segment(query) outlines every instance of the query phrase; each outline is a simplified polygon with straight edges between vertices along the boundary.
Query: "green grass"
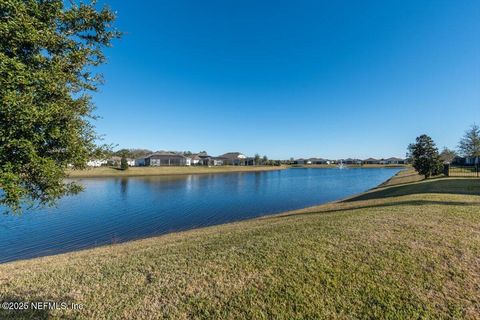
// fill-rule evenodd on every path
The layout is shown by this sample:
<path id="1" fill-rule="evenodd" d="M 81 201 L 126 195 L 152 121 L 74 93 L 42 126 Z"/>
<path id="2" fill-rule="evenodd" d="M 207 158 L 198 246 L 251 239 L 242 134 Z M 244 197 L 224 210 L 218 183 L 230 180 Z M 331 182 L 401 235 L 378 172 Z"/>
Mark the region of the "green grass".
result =
<path id="1" fill-rule="evenodd" d="M 378 189 L 345 201 L 253 220 L 212 227 L 78 252 L 0 265 L 0 300 L 73 302 L 84 304 L 81 311 L 66 310 L 17 312 L 13 313 L 0 310 L 0 318 L 22 318 L 73 317 L 95 319 L 115 319 L 120 318 L 153 319 L 163 318 L 244 319 L 261 318 L 296 319 L 418 319 L 463 318 L 478 319 L 480 315 L 480 179 L 464 179 L 444 178 Z"/>

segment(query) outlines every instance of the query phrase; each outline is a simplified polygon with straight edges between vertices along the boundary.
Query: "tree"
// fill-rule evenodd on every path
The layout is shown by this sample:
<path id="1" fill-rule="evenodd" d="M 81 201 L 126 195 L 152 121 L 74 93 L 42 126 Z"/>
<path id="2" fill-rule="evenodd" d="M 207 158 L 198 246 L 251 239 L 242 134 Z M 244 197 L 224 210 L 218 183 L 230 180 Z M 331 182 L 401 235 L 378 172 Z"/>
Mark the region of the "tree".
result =
<path id="1" fill-rule="evenodd" d="M 260 163 L 260 156 L 257 152 L 254 157 L 254 163 L 255 165 L 259 165 Z"/>
<path id="2" fill-rule="evenodd" d="M 451 150 L 446 147 L 445 146 L 440 154 L 440 159 L 445 163 L 452 163 L 455 158 L 457 155 L 455 151 Z"/>
<path id="3" fill-rule="evenodd" d="M 268 158 L 265 154 L 262 159 L 262 164 L 267 164 Z"/>
<path id="4" fill-rule="evenodd" d="M 121 36 L 111 25 L 115 18 L 113 12 L 107 8 L 97 9 L 95 4 L 76 4 L 72 2 L 65 6 L 61 0 L 10 0 L 0 2 L 0 190 L 0 204 L 19 211 L 23 202 L 38 205 L 52 204 L 62 196 L 79 192 L 82 188 L 74 182 L 65 182 L 67 165 L 82 169 L 96 147 L 97 136 L 92 125 L 94 107 L 89 92 L 96 91 L 102 80 L 101 75 L 94 73 L 94 69 L 106 60 L 102 50 L 111 44 L 111 39 Z"/>
<path id="5" fill-rule="evenodd" d="M 465 157 L 480 157 L 480 128 L 477 124 L 473 124 L 470 129 L 466 131 L 459 143 L 458 149 L 459 149 L 461 155 Z"/>
<path id="6" fill-rule="evenodd" d="M 117 151 L 112 154 L 116 156 L 120 156 L 120 157 L 124 155 L 128 158 L 136 159 L 142 157 L 146 156 L 154 152 L 148 149 L 121 149 Z"/>
<path id="7" fill-rule="evenodd" d="M 125 155 L 122 155 L 120 165 L 121 170 L 127 170 L 129 167 L 127 159 Z"/>
<path id="8" fill-rule="evenodd" d="M 439 156 L 438 151 L 434 142 L 429 136 L 424 134 L 416 138 L 416 143 L 408 145 L 408 158 L 410 158 L 413 166 L 418 173 L 425 176 L 427 178 L 440 174 L 442 171 L 443 166 Z"/>

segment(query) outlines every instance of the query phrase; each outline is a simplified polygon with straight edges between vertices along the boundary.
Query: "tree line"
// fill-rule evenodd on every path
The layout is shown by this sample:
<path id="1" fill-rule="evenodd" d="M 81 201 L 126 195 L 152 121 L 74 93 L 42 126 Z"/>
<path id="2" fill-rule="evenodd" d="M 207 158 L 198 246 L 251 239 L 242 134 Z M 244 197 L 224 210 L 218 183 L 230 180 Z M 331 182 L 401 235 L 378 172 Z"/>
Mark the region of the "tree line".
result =
<path id="1" fill-rule="evenodd" d="M 415 143 L 411 143 L 408 147 L 407 157 L 412 165 L 419 174 L 423 175 L 427 178 L 441 174 L 445 163 L 451 163 L 459 156 L 463 157 L 480 158 L 480 127 L 475 124 L 468 129 L 460 140 L 457 148 L 458 152 L 445 147 L 440 154 L 432 138 L 425 134 L 417 137 Z"/>

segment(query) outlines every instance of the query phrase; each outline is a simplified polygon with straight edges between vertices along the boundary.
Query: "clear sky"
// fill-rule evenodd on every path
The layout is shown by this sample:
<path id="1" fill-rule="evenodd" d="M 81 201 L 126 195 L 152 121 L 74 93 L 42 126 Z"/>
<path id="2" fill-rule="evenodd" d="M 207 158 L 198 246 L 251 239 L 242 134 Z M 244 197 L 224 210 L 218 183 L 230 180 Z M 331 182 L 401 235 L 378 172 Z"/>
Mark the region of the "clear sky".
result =
<path id="1" fill-rule="evenodd" d="M 155 150 L 207 150 L 212 156 L 231 151 L 266 154 L 271 158 L 282 158 L 314 156 L 330 158 L 404 156 L 409 142 L 422 133 L 430 134 L 440 147 L 446 146 L 455 148 L 460 137 L 471 124 L 480 122 L 480 0 L 446 1 L 344 1 L 316 0 L 308 1 L 208 0 L 130 1 L 108 0 L 108 5 L 118 13 L 117 27 L 126 34 L 107 51 L 108 64 L 100 68 L 107 82 L 94 97 L 100 119 L 95 122 L 98 132 L 105 135 L 105 142 L 116 143 L 123 148 L 147 148 Z"/>

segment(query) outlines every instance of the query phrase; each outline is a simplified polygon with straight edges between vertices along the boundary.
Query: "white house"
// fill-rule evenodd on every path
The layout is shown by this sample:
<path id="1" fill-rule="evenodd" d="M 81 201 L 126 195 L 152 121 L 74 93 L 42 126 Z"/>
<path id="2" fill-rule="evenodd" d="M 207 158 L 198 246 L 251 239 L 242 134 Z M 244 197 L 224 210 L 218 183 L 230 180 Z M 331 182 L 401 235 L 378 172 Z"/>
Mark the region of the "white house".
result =
<path id="1" fill-rule="evenodd" d="M 89 167 L 99 167 L 107 164 L 107 160 L 105 159 L 92 159 L 86 162 L 88 163 L 86 165 Z"/>
<path id="2" fill-rule="evenodd" d="M 239 152 L 230 152 L 222 155 L 216 158 L 223 160 L 223 164 L 232 165 L 245 165 L 247 157 L 243 154 Z"/>

